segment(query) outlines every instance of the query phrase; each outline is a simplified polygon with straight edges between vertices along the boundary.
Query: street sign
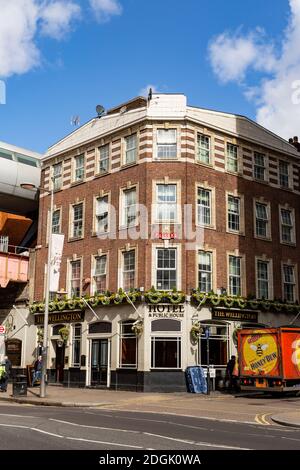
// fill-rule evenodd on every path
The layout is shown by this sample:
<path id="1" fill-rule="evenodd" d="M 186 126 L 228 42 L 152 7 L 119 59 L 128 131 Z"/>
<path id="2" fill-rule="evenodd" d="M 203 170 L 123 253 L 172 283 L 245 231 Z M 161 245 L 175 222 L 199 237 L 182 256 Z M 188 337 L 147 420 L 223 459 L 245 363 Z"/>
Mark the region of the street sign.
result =
<path id="1" fill-rule="evenodd" d="M 0 335 L 4 335 L 6 330 L 5 326 L 1 325 L 0 326 Z"/>

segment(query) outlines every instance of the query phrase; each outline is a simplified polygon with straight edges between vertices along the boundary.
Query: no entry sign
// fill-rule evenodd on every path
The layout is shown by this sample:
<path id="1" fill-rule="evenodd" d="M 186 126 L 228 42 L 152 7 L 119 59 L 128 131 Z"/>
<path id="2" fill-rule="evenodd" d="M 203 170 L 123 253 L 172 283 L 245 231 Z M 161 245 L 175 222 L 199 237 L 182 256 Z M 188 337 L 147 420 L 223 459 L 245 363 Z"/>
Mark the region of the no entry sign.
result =
<path id="1" fill-rule="evenodd" d="M 5 333 L 5 326 L 1 325 L 0 326 L 0 335 L 6 334 Z"/>

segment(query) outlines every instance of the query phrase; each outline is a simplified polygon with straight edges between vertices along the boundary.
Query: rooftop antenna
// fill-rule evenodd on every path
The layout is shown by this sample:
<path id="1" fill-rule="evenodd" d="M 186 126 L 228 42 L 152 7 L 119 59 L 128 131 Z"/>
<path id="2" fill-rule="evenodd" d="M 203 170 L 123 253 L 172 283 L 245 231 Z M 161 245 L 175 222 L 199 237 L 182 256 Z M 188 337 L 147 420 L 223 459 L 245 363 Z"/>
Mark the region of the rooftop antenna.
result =
<path id="1" fill-rule="evenodd" d="M 71 125 L 76 127 L 77 126 L 81 125 L 80 124 L 80 118 L 77 114 L 76 116 L 72 116 L 71 119 Z"/>
<path id="2" fill-rule="evenodd" d="M 149 103 L 152 99 L 152 88 L 149 88 L 148 97 L 148 101 Z"/>
<path id="3" fill-rule="evenodd" d="M 105 108 L 101 105 L 97 105 L 96 107 L 96 111 L 98 115 L 98 118 L 100 118 L 104 115 L 105 111 Z"/>

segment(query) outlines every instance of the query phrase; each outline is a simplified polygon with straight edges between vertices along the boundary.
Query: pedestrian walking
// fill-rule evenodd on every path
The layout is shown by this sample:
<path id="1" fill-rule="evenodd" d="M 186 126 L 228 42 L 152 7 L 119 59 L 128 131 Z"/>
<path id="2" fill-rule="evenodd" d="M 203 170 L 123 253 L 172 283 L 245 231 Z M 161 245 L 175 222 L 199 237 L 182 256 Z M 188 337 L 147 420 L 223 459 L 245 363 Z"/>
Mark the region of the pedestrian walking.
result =
<path id="1" fill-rule="evenodd" d="M 8 356 L 4 356 L 4 360 L 1 362 L 0 371 L 0 388 L 1 392 L 7 392 L 7 387 L 10 375 L 11 375 L 12 367 L 11 361 L 8 358 Z"/>
<path id="2" fill-rule="evenodd" d="M 226 384 L 229 391 L 235 390 L 234 391 L 238 390 L 237 389 L 237 385 L 236 366 L 236 356 L 234 355 L 233 354 L 227 364 L 226 368 L 225 383 Z"/>
<path id="3" fill-rule="evenodd" d="M 41 380 L 42 366 L 42 356 L 38 356 L 38 359 L 35 361 L 34 366 L 33 378 L 32 382 L 32 386 L 34 386 L 35 382 L 39 381 Z"/>

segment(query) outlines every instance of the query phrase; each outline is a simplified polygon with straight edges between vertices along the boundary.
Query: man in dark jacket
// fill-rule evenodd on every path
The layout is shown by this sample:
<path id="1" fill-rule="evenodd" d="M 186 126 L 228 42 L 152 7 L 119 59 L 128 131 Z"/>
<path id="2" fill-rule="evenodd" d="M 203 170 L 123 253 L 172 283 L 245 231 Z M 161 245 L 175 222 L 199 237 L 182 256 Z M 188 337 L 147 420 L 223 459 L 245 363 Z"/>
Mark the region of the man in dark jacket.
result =
<path id="1" fill-rule="evenodd" d="M 8 356 L 4 356 L 5 370 L 5 375 L 1 382 L 1 391 L 6 392 L 7 392 L 7 387 L 10 375 L 12 370 L 12 366 L 11 362 L 8 358 Z"/>
<path id="2" fill-rule="evenodd" d="M 225 376 L 226 381 L 229 381 L 229 384 L 228 389 L 231 390 L 236 390 L 236 378 L 233 374 L 236 362 L 236 356 L 232 355 L 230 359 L 227 364 L 226 369 L 226 378 Z"/>

